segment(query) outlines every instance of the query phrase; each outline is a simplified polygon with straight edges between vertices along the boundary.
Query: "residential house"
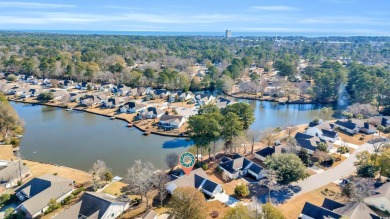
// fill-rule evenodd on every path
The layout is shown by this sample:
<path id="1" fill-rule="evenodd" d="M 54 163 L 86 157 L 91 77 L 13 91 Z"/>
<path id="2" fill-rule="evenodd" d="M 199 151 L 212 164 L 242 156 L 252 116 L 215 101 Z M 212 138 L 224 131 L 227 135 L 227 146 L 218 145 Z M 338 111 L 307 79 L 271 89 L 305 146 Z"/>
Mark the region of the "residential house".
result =
<path id="1" fill-rule="evenodd" d="M 352 120 L 343 121 L 341 120 L 337 120 L 333 125 L 341 130 L 353 135 L 353 134 L 357 134 L 358 132 L 362 132 L 368 134 L 372 134 L 376 132 L 376 128 L 367 122 L 365 122 L 361 120 L 356 119 L 352 119 Z"/>
<path id="2" fill-rule="evenodd" d="M 148 105 L 135 102 L 136 101 L 131 101 L 124 104 L 124 105 L 120 107 L 119 111 L 122 113 L 134 113 L 142 111 L 147 109 Z"/>
<path id="3" fill-rule="evenodd" d="M 37 97 L 40 93 L 41 92 L 37 89 L 29 89 L 30 97 Z"/>
<path id="4" fill-rule="evenodd" d="M 260 160 L 262 161 L 266 161 L 264 160 L 269 156 L 270 156 L 275 153 L 275 147 L 266 147 L 260 150 L 255 152 L 255 157 Z M 276 147 L 278 147 L 277 145 Z"/>
<path id="5" fill-rule="evenodd" d="M 72 102 L 79 102 L 82 97 L 84 97 L 84 93 L 70 93 L 70 99 L 68 99 Z"/>
<path id="6" fill-rule="evenodd" d="M 221 193 L 223 192 L 222 187 L 221 185 L 215 182 L 208 179 L 208 175 L 200 168 L 197 169 L 192 171 L 187 175 L 185 175 L 168 183 L 167 183 L 166 187 L 167 191 L 171 194 L 178 188 L 189 187 L 191 187 L 203 192 L 205 194 L 211 197 L 215 197 L 216 195 Z"/>
<path id="7" fill-rule="evenodd" d="M 71 80 L 64 80 L 63 85 L 64 89 L 69 89 L 74 88 L 74 84 L 73 86 L 74 82 Z"/>
<path id="8" fill-rule="evenodd" d="M 195 102 L 199 105 L 201 106 L 206 105 L 210 103 L 215 100 L 215 97 L 213 95 L 209 94 L 199 94 L 195 96 Z"/>
<path id="9" fill-rule="evenodd" d="M 60 90 L 53 90 L 51 91 L 53 94 L 53 100 L 60 100 L 67 95 L 68 95 L 68 93 L 64 91 Z"/>
<path id="10" fill-rule="evenodd" d="M 143 219 L 158 219 L 157 213 L 153 210 L 149 210 L 149 212 L 148 210 L 142 218 Z"/>
<path id="11" fill-rule="evenodd" d="M 28 93 L 29 89 L 27 88 L 19 87 L 14 89 L 9 93 L 12 95 L 18 96 L 22 96 L 23 94 Z"/>
<path id="12" fill-rule="evenodd" d="M 220 97 L 219 97 L 216 102 L 216 104 L 220 109 L 225 107 L 227 106 L 235 103 L 235 101 L 232 101 L 232 100 Z"/>
<path id="13" fill-rule="evenodd" d="M 165 89 L 158 89 L 154 90 L 154 95 L 155 95 L 161 98 L 162 99 L 166 99 L 171 93 L 171 92 Z"/>
<path id="14" fill-rule="evenodd" d="M 232 179 L 236 179 L 245 176 L 250 176 L 258 180 L 264 177 L 263 168 L 255 163 L 244 157 L 239 157 L 234 159 L 230 159 L 225 157 L 221 162 L 219 166 L 223 171 L 223 172 L 228 178 Z"/>
<path id="15" fill-rule="evenodd" d="M 380 217 L 374 212 L 365 204 L 363 202 L 357 201 L 345 204 L 340 203 L 326 198 L 321 206 L 319 206 L 306 202 L 302 210 L 299 218 L 304 219 L 330 218 L 337 219 L 343 218 L 356 219 L 380 219 Z"/>
<path id="16" fill-rule="evenodd" d="M 169 94 L 168 102 L 172 102 L 171 103 L 178 101 L 176 100 L 179 100 L 179 96 L 177 92 L 173 92 L 173 94 L 172 92 L 170 96 Z"/>
<path id="17" fill-rule="evenodd" d="M 127 93 L 126 96 L 131 97 L 139 96 L 140 95 L 138 91 L 140 89 L 136 88 L 134 88 L 130 89 Z"/>
<path id="18" fill-rule="evenodd" d="M 102 92 L 111 92 L 112 88 L 115 87 L 112 83 L 104 82 L 99 86 L 98 90 Z"/>
<path id="19" fill-rule="evenodd" d="M 299 150 L 306 149 L 310 155 L 311 154 L 315 152 L 313 151 L 316 151 L 318 146 L 321 142 L 326 144 L 327 146 L 327 150 L 329 151 L 333 146 L 331 142 L 318 138 L 320 137 L 314 136 L 313 136 L 298 132 L 295 136 L 295 141 L 296 139 L 297 145 L 296 150 Z"/>
<path id="20" fill-rule="evenodd" d="M 156 107 L 148 107 L 147 109 L 141 112 L 140 117 L 148 119 L 152 119 L 159 118 L 165 114 L 165 111 Z"/>
<path id="21" fill-rule="evenodd" d="M 113 97 L 109 98 L 106 102 L 105 100 L 102 104 L 103 107 L 108 108 L 113 108 L 122 106 L 125 102 L 123 98 L 116 97 Z"/>
<path id="22" fill-rule="evenodd" d="M 181 102 L 187 101 L 192 99 L 193 97 L 193 96 L 192 92 L 179 92 L 177 93 L 179 97 L 178 100 Z"/>
<path id="23" fill-rule="evenodd" d="M 305 132 L 305 134 L 318 137 L 323 140 L 329 141 L 334 143 L 335 141 L 339 139 L 338 133 L 334 130 L 334 124 L 332 124 L 329 122 L 322 122 L 322 120 L 320 120 L 318 124 L 317 124 L 313 122 L 310 123 L 308 128 Z"/>
<path id="24" fill-rule="evenodd" d="M 62 201 L 65 198 L 70 195 L 74 188 L 73 180 L 67 179 L 49 174 L 40 177 L 36 177 L 19 188 L 15 192 L 16 196 L 21 203 L 16 209 L 25 213 L 25 218 L 34 218 L 42 214 L 47 210 L 49 201 L 54 199 L 58 202 Z"/>
<path id="25" fill-rule="evenodd" d="M 384 128 L 389 127 L 390 127 L 390 116 L 374 116 L 376 117 L 372 117 L 369 119 L 369 123 L 372 124 L 376 125 L 374 126 L 378 126 L 380 125 L 386 127 Z"/>
<path id="26" fill-rule="evenodd" d="M 107 100 L 107 97 L 103 94 L 95 94 L 93 95 L 86 95 L 82 98 L 80 98 L 80 104 L 82 105 L 86 105 L 88 106 L 93 105 L 97 105 Z"/>
<path id="27" fill-rule="evenodd" d="M 370 206 L 374 206 L 376 208 L 381 210 L 382 211 L 386 211 L 390 212 L 390 182 L 387 182 L 375 190 L 375 194 L 371 196 L 364 199 L 365 203 Z"/>
<path id="28" fill-rule="evenodd" d="M 124 85 L 118 85 L 118 87 L 115 93 L 115 95 L 120 96 L 126 96 L 127 94 L 131 89 L 131 88 Z"/>
<path id="29" fill-rule="evenodd" d="M 91 192 L 85 192 L 82 196 L 78 202 L 65 210 L 59 213 L 54 219 L 82 219 L 86 218 L 97 219 L 111 219 L 116 218 L 129 208 L 129 202 L 124 200 L 119 200 L 114 196 L 108 195 L 110 194 Z"/>
<path id="30" fill-rule="evenodd" d="M 30 175 L 29 169 L 25 166 L 21 160 L 17 160 L 19 161 L 0 161 L 0 186 L 4 186 L 5 188 L 9 188 L 17 185 L 18 181 L 25 178 Z"/>
<path id="31" fill-rule="evenodd" d="M 158 126 L 163 128 L 166 129 L 177 129 L 181 127 L 185 122 L 186 120 L 184 116 L 176 115 L 163 115 L 160 117 L 160 121 L 158 122 Z"/>

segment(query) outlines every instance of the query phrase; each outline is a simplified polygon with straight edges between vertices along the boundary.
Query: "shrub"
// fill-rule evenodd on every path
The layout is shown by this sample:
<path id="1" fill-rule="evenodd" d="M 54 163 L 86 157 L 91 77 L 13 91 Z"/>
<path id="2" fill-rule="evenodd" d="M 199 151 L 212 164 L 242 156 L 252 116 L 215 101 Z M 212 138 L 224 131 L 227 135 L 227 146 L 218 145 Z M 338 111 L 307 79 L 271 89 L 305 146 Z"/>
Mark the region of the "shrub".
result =
<path id="1" fill-rule="evenodd" d="M 61 204 L 56 201 L 55 199 L 51 199 L 48 204 L 49 204 L 47 210 L 43 213 L 47 214 L 50 213 L 55 210 L 61 207 Z"/>
<path id="2" fill-rule="evenodd" d="M 13 214 L 15 210 L 15 209 L 11 207 L 7 209 L 6 209 L 4 213 L 4 218 L 8 219 L 9 218 L 13 218 Z"/>
<path id="3" fill-rule="evenodd" d="M 55 97 L 54 96 L 52 92 L 42 92 L 44 93 L 40 93 L 37 97 L 37 100 L 44 101 L 46 102 L 51 100 Z"/>
<path id="4" fill-rule="evenodd" d="M 237 185 L 234 191 L 235 194 L 239 197 L 247 197 L 250 193 L 248 186 L 244 184 L 240 184 L 242 185 Z"/>
<path id="5" fill-rule="evenodd" d="M 342 154 L 349 153 L 350 152 L 348 147 L 344 146 L 340 146 L 337 150 L 337 152 Z"/>
<path id="6" fill-rule="evenodd" d="M 75 190 L 71 193 L 73 196 L 76 196 L 81 193 L 84 189 L 85 188 L 81 187 Z"/>
<path id="7" fill-rule="evenodd" d="M 68 196 L 61 201 L 61 204 L 64 205 L 71 203 L 69 202 L 74 198 L 74 194 L 73 196 L 72 194 Z"/>
<path id="8" fill-rule="evenodd" d="M 10 82 L 13 82 L 17 80 L 17 77 L 15 75 L 11 74 L 8 76 L 7 76 L 6 80 Z"/>
<path id="9" fill-rule="evenodd" d="M 20 142 L 20 140 L 16 138 L 12 138 L 10 141 L 10 144 L 13 145 L 18 146 Z"/>
<path id="10" fill-rule="evenodd" d="M 4 205 L 10 200 L 11 200 L 11 195 L 9 194 L 4 194 L 0 196 L 0 207 Z"/>
<path id="11" fill-rule="evenodd" d="M 207 164 L 203 164 L 202 167 L 203 170 L 208 170 L 209 168 Z"/>

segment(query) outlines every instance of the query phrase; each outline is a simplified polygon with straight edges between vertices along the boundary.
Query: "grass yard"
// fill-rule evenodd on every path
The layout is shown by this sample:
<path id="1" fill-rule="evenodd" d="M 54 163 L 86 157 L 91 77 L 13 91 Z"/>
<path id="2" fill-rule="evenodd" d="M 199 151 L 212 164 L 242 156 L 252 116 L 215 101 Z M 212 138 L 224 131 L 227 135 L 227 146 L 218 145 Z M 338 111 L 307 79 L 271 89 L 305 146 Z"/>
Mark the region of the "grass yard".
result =
<path id="1" fill-rule="evenodd" d="M 103 190 L 103 193 L 106 193 L 114 196 L 118 196 L 117 197 L 123 194 L 122 189 L 127 186 L 127 184 L 122 182 L 116 181 L 118 182 L 115 182 L 111 183 L 108 187 Z"/>
<path id="2" fill-rule="evenodd" d="M 224 217 L 227 213 L 230 208 L 230 207 L 223 203 L 219 201 L 210 201 L 212 202 L 207 202 L 206 207 L 207 205 L 207 219 L 211 219 L 213 218 L 209 215 L 214 211 L 215 211 L 219 213 L 219 216 L 216 218 L 224 218 Z"/>
<path id="3" fill-rule="evenodd" d="M 13 153 L 13 149 L 12 145 L 0 145 L 0 160 L 11 160 L 16 158 L 14 154 Z"/>
<path id="4" fill-rule="evenodd" d="M 344 141 L 349 143 L 357 145 L 361 145 L 365 143 L 366 143 L 373 138 L 373 135 L 367 135 L 359 133 L 352 136 L 349 135 L 341 132 L 338 132 L 339 137 Z M 362 137 L 364 137 L 364 139 L 362 140 L 359 139 Z"/>
<path id="5" fill-rule="evenodd" d="M 330 184 L 302 195 L 299 196 L 289 200 L 285 203 L 281 205 L 278 206 L 278 207 L 288 219 L 294 219 L 298 218 L 305 203 L 305 202 L 309 202 L 313 204 L 321 206 L 323 202 L 324 198 L 327 198 L 341 202 L 345 202 L 344 198 L 340 196 L 340 187 L 334 183 L 330 183 Z M 335 195 L 331 196 L 326 196 L 320 192 L 325 190 L 325 188 L 335 192 Z"/>

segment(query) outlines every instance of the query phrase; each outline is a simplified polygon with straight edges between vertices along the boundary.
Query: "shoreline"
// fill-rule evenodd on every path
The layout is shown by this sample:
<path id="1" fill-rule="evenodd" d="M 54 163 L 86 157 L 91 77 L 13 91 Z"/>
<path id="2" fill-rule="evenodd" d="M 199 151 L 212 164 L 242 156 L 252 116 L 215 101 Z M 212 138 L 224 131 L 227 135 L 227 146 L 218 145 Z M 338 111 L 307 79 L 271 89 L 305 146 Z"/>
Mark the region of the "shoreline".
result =
<path id="1" fill-rule="evenodd" d="M 151 134 L 167 137 L 186 138 L 190 137 L 186 135 L 178 136 L 180 135 L 170 134 L 166 134 L 158 132 L 146 130 L 141 128 L 141 127 L 125 118 L 113 116 L 101 113 L 91 111 L 87 109 L 73 108 L 72 109 L 72 110 L 82 112 L 89 113 L 100 116 L 109 117 L 107 118 L 115 117 L 115 120 L 120 120 L 128 123 L 132 123 L 135 128 L 144 133 L 147 132 Z M 35 105 L 41 105 L 66 109 L 66 107 L 63 107 L 55 104 L 45 103 L 39 101 L 35 102 L 31 102 L 25 101 L 22 99 L 9 99 L 9 98 L 6 100 L 15 102 L 20 103 Z"/>
<path id="2" fill-rule="evenodd" d="M 226 92 L 227 91 L 222 91 L 224 95 L 234 98 L 241 99 L 252 100 L 265 101 L 278 103 L 283 104 L 332 104 L 335 102 L 328 102 L 326 103 L 314 101 L 304 102 L 306 101 L 291 101 L 279 102 L 278 100 L 274 99 L 266 99 L 258 97 L 246 97 L 244 96 L 231 94 Z"/>

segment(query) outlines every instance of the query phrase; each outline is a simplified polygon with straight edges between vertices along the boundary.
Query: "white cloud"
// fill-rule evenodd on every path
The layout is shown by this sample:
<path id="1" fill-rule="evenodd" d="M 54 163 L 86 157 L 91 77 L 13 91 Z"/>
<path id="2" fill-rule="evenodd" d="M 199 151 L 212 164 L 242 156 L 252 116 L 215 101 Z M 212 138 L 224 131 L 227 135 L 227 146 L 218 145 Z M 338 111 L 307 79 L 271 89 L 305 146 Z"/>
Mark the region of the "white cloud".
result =
<path id="1" fill-rule="evenodd" d="M 252 9 L 260 10 L 271 11 L 291 11 L 298 10 L 298 8 L 296 8 L 288 6 L 279 5 L 277 6 L 253 6 Z"/>
<path id="2" fill-rule="evenodd" d="M 14 1 L 16 2 L 0 2 L 0 8 L 72 8 L 76 7 L 75 5 L 63 4 L 55 4 L 47 3 L 29 2 L 20 2 Z"/>
<path id="3" fill-rule="evenodd" d="M 355 16 L 333 16 L 331 17 L 319 17 L 302 19 L 298 20 L 298 23 L 307 24 L 355 24 L 360 25 L 364 24 L 369 25 L 390 25 L 389 20 L 376 18 L 369 17 Z"/>

